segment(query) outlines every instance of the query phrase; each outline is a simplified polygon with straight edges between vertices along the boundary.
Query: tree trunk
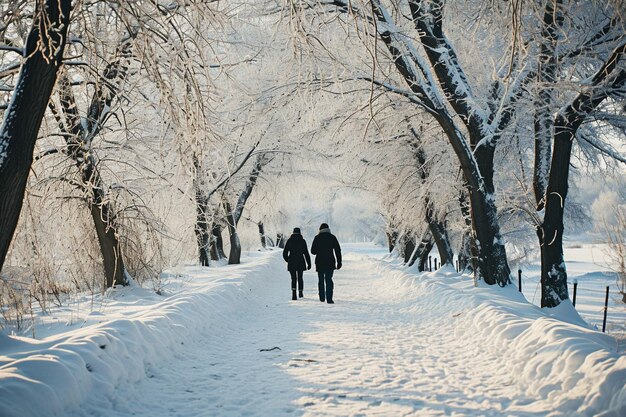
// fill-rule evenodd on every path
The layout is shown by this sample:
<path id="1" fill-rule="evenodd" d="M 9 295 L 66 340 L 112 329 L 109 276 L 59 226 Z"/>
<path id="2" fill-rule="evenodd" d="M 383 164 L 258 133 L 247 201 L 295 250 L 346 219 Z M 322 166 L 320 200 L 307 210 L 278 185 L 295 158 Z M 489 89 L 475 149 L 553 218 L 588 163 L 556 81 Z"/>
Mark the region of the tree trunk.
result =
<path id="1" fill-rule="evenodd" d="M 476 273 L 477 269 L 476 262 L 478 251 L 475 238 L 473 236 L 471 214 L 467 194 L 464 187 L 459 196 L 459 201 L 462 215 L 466 226 L 463 232 L 461 246 L 459 253 L 459 264 L 461 271 L 467 270 Z"/>
<path id="2" fill-rule="evenodd" d="M 211 234 L 212 236 L 210 242 L 210 252 L 211 260 L 215 261 L 226 258 L 224 250 L 222 232 L 222 226 L 218 223 L 213 223 L 211 227 Z"/>
<path id="3" fill-rule="evenodd" d="M 477 248 L 475 244 L 475 240 L 472 235 L 472 229 L 463 231 L 461 246 L 461 249 L 459 253 L 459 266 L 461 271 L 465 271 L 476 272 L 476 258 Z"/>
<path id="4" fill-rule="evenodd" d="M 556 80 L 556 50 L 558 39 L 558 32 L 563 22 L 563 14 L 557 9 L 561 6 L 562 0 L 547 0 L 543 18 L 542 37 L 544 41 L 541 45 L 541 52 L 539 58 L 540 63 L 537 78 L 540 88 L 534 101 L 534 129 L 535 145 L 533 179 L 533 188 L 537 211 L 543 210 L 544 206 L 551 156 L 551 142 L 553 125 L 552 108 L 553 99 L 552 94 L 552 87 Z"/>
<path id="5" fill-rule="evenodd" d="M 28 36 L 24 52 L 25 59 L 23 64 L 0 130 L 0 271 L 3 265 L 19 219 L 28 177 L 33 159 L 33 152 L 39 129 L 57 77 L 65 46 L 70 19 L 71 0 L 48 0 L 44 2 L 37 2 L 33 24 Z"/>
<path id="6" fill-rule="evenodd" d="M 121 246 L 117 234 L 117 228 L 113 226 L 115 223 L 112 219 L 111 208 L 108 202 L 102 203 L 90 204 L 90 210 L 96 229 L 103 259 L 106 278 L 106 282 L 107 288 L 117 285 L 128 285 L 128 281 L 125 274 L 126 270 L 122 254 Z M 98 193 L 97 201 L 101 201 L 104 196 L 104 192 L 94 190 L 94 195 Z M 105 235 L 101 235 L 103 227 L 105 231 Z"/>
<path id="7" fill-rule="evenodd" d="M 427 239 L 423 240 L 420 244 L 421 248 L 418 259 L 419 261 L 418 266 L 418 270 L 422 272 L 426 271 L 427 261 L 428 263 L 428 257 L 431 251 L 434 246 L 434 240 L 431 235 L 427 235 Z"/>
<path id="8" fill-rule="evenodd" d="M 556 307 L 562 301 L 568 299 L 567 277 L 564 259 L 562 242 L 564 227 L 563 223 L 564 205 L 568 189 L 569 162 L 573 137 L 573 132 L 567 131 L 561 126 L 556 126 L 554 149 L 551 165 L 549 182 L 547 191 L 544 220 L 537 232 L 540 244 L 542 265 L 541 285 L 542 289 L 541 302 L 541 307 Z"/>
<path id="9" fill-rule="evenodd" d="M 427 199 L 426 219 L 427 219 L 429 229 L 438 249 L 441 266 L 448 265 L 452 265 L 453 259 L 453 253 L 448 234 L 445 222 L 438 220 L 434 212 L 434 208 L 431 202 Z"/>
<path id="10" fill-rule="evenodd" d="M 105 272 L 105 282 L 106 288 L 110 288 L 116 285 L 127 285 L 127 281 L 124 273 L 125 271 L 124 264 L 121 255 L 121 248 L 114 229 L 107 226 L 112 223 L 108 220 L 111 215 L 107 204 L 90 204 L 90 211 L 96 231 L 103 258 L 103 264 Z"/>
<path id="11" fill-rule="evenodd" d="M 237 226 L 243 212 L 245 205 L 253 190 L 264 166 L 271 161 L 265 154 L 261 154 L 257 158 L 244 188 L 239 197 L 234 212 L 231 208 L 230 203 L 224 202 L 227 214 L 226 218 L 229 231 L 230 247 L 229 260 L 228 264 L 239 264 L 241 256 L 241 246 L 237 230 Z"/>
<path id="12" fill-rule="evenodd" d="M 398 238 L 398 233 L 395 229 L 391 229 L 386 232 L 386 237 L 387 235 L 389 253 L 393 252 L 394 249 Z"/>
<path id="13" fill-rule="evenodd" d="M 198 243 L 199 255 L 199 262 L 201 266 L 210 266 L 210 262 L 211 256 L 209 249 L 210 241 L 210 237 L 205 229 L 201 229 L 198 223 L 196 230 L 196 235 Z"/>
<path id="14" fill-rule="evenodd" d="M 97 235 L 103 261 L 105 275 L 104 280 L 105 289 L 117 285 L 127 285 L 121 245 L 118 239 L 117 226 L 115 219 L 115 211 L 112 204 L 107 197 L 104 184 L 97 166 L 95 155 L 91 150 L 90 143 L 99 130 L 94 121 L 86 124 L 94 126 L 94 130 L 89 131 L 84 128 L 72 90 L 69 79 L 63 74 L 60 79 L 59 86 L 59 95 L 63 117 L 53 104 L 49 103 L 60 129 L 64 134 L 69 155 L 75 163 L 81 179 L 79 186 L 84 192 Z M 95 112 L 90 109 L 90 115 L 101 120 L 103 114 Z M 97 94 L 102 94 L 101 88 Z"/>
<path id="15" fill-rule="evenodd" d="M 468 186 L 470 206 L 470 210 L 477 253 L 477 257 L 475 263 L 477 276 L 481 278 L 489 285 L 497 284 L 503 287 L 510 283 L 510 268 L 508 264 L 504 242 L 500 232 L 494 194 L 494 172 L 493 159 L 495 151 L 495 146 L 484 145 L 475 150 L 475 157 L 481 177 L 482 186 L 473 185 L 466 174 L 465 179 Z"/>
<path id="16" fill-rule="evenodd" d="M 236 227 L 234 216 L 229 202 L 225 202 L 226 218 L 227 226 L 229 231 L 230 249 L 228 260 L 228 265 L 235 264 L 240 264 L 241 254 L 241 246 Z"/>
<path id="17" fill-rule="evenodd" d="M 481 190 L 471 190 L 470 195 L 473 229 L 476 235 L 476 243 L 478 254 L 476 261 L 476 273 L 480 277 L 489 285 L 497 284 L 501 286 L 504 286 L 510 283 L 510 269 L 506 257 L 506 253 L 504 243 L 500 234 L 499 227 L 497 223 L 497 211 L 492 196 L 486 195 Z"/>
<path id="18" fill-rule="evenodd" d="M 258 227 L 261 244 L 261 245 L 264 250 L 267 246 L 266 237 L 265 233 L 264 226 L 263 222 L 258 222 Z"/>
<path id="19" fill-rule="evenodd" d="M 425 216 L 431 235 L 437 245 L 440 256 L 441 265 L 452 264 L 453 258 L 453 253 L 448 236 L 447 229 L 444 221 L 439 220 L 435 211 L 434 205 L 428 193 L 425 198 Z M 420 138 L 419 134 L 411 127 L 409 128 L 416 140 L 414 144 L 414 154 L 421 180 L 425 184 L 430 172 L 430 167 L 427 161 L 425 153 L 419 142 Z"/>
<path id="20" fill-rule="evenodd" d="M 277 233 L 276 243 L 277 247 L 281 248 L 282 250 L 285 246 L 285 236 L 281 233 Z"/>
<path id="21" fill-rule="evenodd" d="M 228 265 L 237 264 L 241 264 L 241 245 L 237 231 L 236 230 L 231 230 L 230 237 L 230 249 L 228 261 Z M 229 228 L 230 230 L 230 225 Z"/>
<path id="22" fill-rule="evenodd" d="M 213 225 L 211 229 L 211 233 L 212 235 L 210 239 L 209 244 L 210 259 L 214 261 L 216 261 L 220 259 L 220 255 L 217 248 L 217 245 L 218 235 L 221 239 L 221 230 L 218 230 L 216 235 L 215 225 Z"/>
<path id="23" fill-rule="evenodd" d="M 197 243 L 199 259 L 199 265 L 208 267 L 210 264 L 210 257 L 209 250 L 211 238 L 207 216 L 208 202 L 205 196 L 202 168 L 200 161 L 194 153 L 192 159 L 194 168 L 193 185 L 195 192 L 196 216 L 196 222 L 195 231 Z"/>
<path id="24" fill-rule="evenodd" d="M 409 263 L 414 252 L 416 248 L 415 242 L 412 238 L 407 235 L 406 234 L 403 238 L 402 253 L 405 265 Z"/>
<path id="25" fill-rule="evenodd" d="M 106 289 L 116 285 L 128 285 L 125 273 L 125 266 L 123 260 L 121 247 L 117 235 L 116 223 L 114 219 L 115 215 L 109 202 L 106 198 L 101 179 L 99 173 L 96 169 L 92 159 L 88 156 L 84 163 L 78 165 L 81 170 L 83 184 L 91 189 L 91 201 L 87 201 L 96 230 L 103 260 L 105 275 Z"/>
<path id="26" fill-rule="evenodd" d="M 209 252 L 211 237 L 206 218 L 205 212 L 201 208 L 200 204 L 196 204 L 197 212 L 195 232 L 197 240 L 199 257 L 199 261 L 201 266 L 210 266 L 210 261 L 211 255 Z"/>
<path id="27" fill-rule="evenodd" d="M 434 241 L 429 229 L 423 235 L 421 239 L 419 244 L 413 254 L 412 258 L 409 262 L 408 266 L 413 266 L 415 262 L 418 262 L 418 271 L 422 272 L 426 270 L 426 267 L 428 256 L 432 249 L 434 245 Z"/>
<path id="28" fill-rule="evenodd" d="M 246 182 L 246 184 L 238 199 L 233 215 L 234 225 L 236 227 L 240 219 L 248 199 L 251 195 L 254 188 L 264 166 L 268 164 L 271 160 L 264 154 L 260 154 L 257 158 L 250 174 Z"/>
<path id="29" fill-rule="evenodd" d="M 97 166 L 97 161 L 91 144 L 102 128 L 117 92 L 116 83 L 125 79 L 128 66 L 125 62 L 131 58 L 131 36 L 123 41 L 116 50 L 116 55 L 106 67 L 102 76 L 107 82 L 97 83 L 98 87 L 92 97 L 85 120 L 81 119 L 69 78 L 63 73 L 60 85 L 60 101 L 64 119 L 53 104 L 49 103 L 61 130 L 65 135 L 69 155 L 74 161 L 81 175 L 81 187 L 91 195 L 87 200 L 98 237 L 105 270 L 105 284 L 107 288 L 116 284 L 127 285 L 122 251 L 118 236 L 118 225 L 115 219 L 114 207 L 106 195 L 104 183 Z"/>

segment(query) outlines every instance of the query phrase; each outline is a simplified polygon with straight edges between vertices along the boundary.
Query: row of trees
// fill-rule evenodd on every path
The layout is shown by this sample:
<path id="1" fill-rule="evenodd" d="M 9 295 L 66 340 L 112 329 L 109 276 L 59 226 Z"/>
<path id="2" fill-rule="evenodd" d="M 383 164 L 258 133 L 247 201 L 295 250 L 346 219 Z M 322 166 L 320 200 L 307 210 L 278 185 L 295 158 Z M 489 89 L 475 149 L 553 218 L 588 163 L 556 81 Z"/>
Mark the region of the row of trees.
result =
<path id="1" fill-rule="evenodd" d="M 324 200 L 321 214 L 305 201 L 306 222 L 327 221 L 331 204 L 365 192 L 386 224 L 389 243 L 403 251 L 407 262 L 423 270 L 430 250 L 437 247 L 442 264 L 451 264 L 456 251 L 461 263 L 490 285 L 510 284 L 510 262 L 524 256 L 526 248 L 542 253 L 542 306 L 554 307 L 568 298 L 563 243 L 566 217 L 579 213 L 568 197 L 569 173 L 590 164 L 603 169 L 626 161 L 612 146 L 624 138 L 625 51 L 624 20 L 618 4 L 559 0 L 445 2 L 441 0 L 298 0 L 253 2 L 138 2 L 24 0 L 0 5 L 0 88 L 4 93 L 4 119 L 0 132 L 0 267 L 4 281 L 41 281 L 41 275 L 70 277 L 76 287 L 103 288 L 156 276 L 163 268 L 194 257 L 203 266 L 227 257 L 230 264 L 240 262 L 242 231 L 259 243 L 266 231 L 291 228 L 293 198 L 313 183 L 316 195 L 305 198 Z M 373 228 L 370 207 L 350 218 L 353 228 Z M 95 270 L 103 270 L 100 284 L 75 278 Z M 528 243 L 529 232 L 536 235 L 534 244 Z"/>
<path id="2" fill-rule="evenodd" d="M 59 301 L 59 293 L 74 289 L 99 291 L 117 284 L 127 285 L 131 276 L 140 281 L 156 278 L 164 268 L 188 259 L 194 250 L 203 266 L 226 257 L 222 234 L 227 229 L 230 239 L 228 263 L 240 263 L 241 249 L 238 227 L 244 218 L 263 228 L 263 219 L 254 220 L 243 213 L 262 173 L 279 164 L 278 140 L 269 139 L 267 123 L 264 131 L 247 129 L 252 120 L 239 124 L 243 114 L 252 117 L 272 107 L 273 96 L 261 97 L 255 92 L 231 94 L 229 88 L 244 90 L 236 78 L 237 67 L 252 65 L 262 48 L 241 36 L 230 24 L 228 7 L 210 3 L 185 4 L 173 2 L 43 1 L 4 2 L 0 8 L 2 44 L 0 48 L 0 85 L 5 94 L 0 109 L 5 113 L 0 135 L 0 269 L 2 273 L 1 304 L 20 304 L 18 287 L 42 303 L 51 294 Z"/>
<path id="3" fill-rule="evenodd" d="M 441 147 L 445 137 L 447 156 L 453 154 L 462 185 L 458 188 L 461 213 L 469 215 L 469 239 L 461 246 L 462 257 L 471 259 L 470 266 L 485 283 L 503 286 L 510 284 L 510 269 L 500 224 L 502 217 L 496 206 L 498 195 L 495 184 L 510 176 L 511 165 L 498 167 L 496 158 L 500 147 L 518 143 L 521 151 L 515 168 L 524 177 L 526 171 L 532 172 L 532 178 L 518 178 L 518 200 L 527 199 L 528 181 L 532 181 L 534 204 L 506 207 L 507 213 L 522 210 L 536 228 L 542 267 L 542 306 L 555 307 L 568 298 L 566 269 L 563 254 L 564 223 L 573 148 L 595 153 L 624 163 L 624 158 L 612 148 L 611 142 L 623 140 L 624 98 L 626 79 L 624 25 L 622 12 L 612 5 L 596 2 L 573 2 L 554 0 L 519 2 L 515 4 L 491 2 L 491 9 L 484 9 L 484 2 L 447 3 L 441 0 L 367 1 L 362 2 L 334 0 L 313 2 L 291 1 L 290 6 L 299 12 L 297 27 L 306 36 L 317 36 L 335 25 L 360 37 L 373 62 L 356 77 L 372 84 L 373 89 L 395 95 L 391 101 L 409 103 L 413 106 L 395 107 L 411 120 L 401 137 L 409 137 L 413 148 L 417 178 L 422 182 L 429 176 L 427 159 L 422 150 L 423 136 L 415 133 L 415 126 L 438 126 L 433 134 Z M 422 193 L 424 220 L 430 232 L 409 246 L 428 248 L 429 238 L 436 242 L 443 263 L 451 262 L 449 242 L 433 221 L 445 228 L 446 202 L 437 211 L 430 193 Z M 408 225 L 396 216 L 390 216 L 389 235 L 393 237 L 406 235 L 406 229 L 420 230 L 414 218 Z"/>

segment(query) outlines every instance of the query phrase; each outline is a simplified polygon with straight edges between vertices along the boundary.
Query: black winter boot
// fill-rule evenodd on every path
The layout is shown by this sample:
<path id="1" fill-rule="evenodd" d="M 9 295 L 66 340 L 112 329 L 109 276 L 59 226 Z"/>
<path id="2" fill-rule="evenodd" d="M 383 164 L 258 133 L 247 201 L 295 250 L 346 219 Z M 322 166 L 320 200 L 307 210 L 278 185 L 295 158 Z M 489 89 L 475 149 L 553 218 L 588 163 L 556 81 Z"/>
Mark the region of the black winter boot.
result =
<path id="1" fill-rule="evenodd" d="M 299 291 L 299 298 L 303 298 L 303 291 Z"/>
<path id="2" fill-rule="evenodd" d="M 292 290 L 292 300 L 297 300 L 296 291 L 297 290 Z"/>

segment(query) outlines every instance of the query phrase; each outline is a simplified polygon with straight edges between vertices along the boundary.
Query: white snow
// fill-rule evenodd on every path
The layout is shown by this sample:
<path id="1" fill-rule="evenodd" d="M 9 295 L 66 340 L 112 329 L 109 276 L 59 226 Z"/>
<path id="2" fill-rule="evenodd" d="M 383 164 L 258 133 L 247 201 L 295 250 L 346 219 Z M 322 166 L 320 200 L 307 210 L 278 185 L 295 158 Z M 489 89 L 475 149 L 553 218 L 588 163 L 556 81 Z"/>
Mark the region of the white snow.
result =
<path id="1" fill-rule="evenodd" d="M 383 249 L 366 244 L 345 245 L 344 267 L 335 273 L 335 305 L 317 301 L 315 273 L 305 272 L 305 299 L 290 301 L 290 280 L 279 251 L 253 253 L 244 257 L 242 265 L 205 268 L 188 267 L 169 279 L 169 297 L 159 297 L 137 287 L 115 290 L 99 312 L 85 316 L 85 326 L 60 333 L 62 326 L 55 325 L 45 331 L 57 333 L 40 340 L 0 335 L 0 415 L 21 417 L 47 415 L 82 416 L 200 416 L 360 415 L 477 416 L 617 416 L 626 414 L 626 355 L 614 337 L 588 328 L 566 304 L 556 316 L 571 315 L 567 322 L 555 319 L 527 301 L 514 287 L 475 286 L 470 276 L 461 276 L 450 268 L 433 273 L 411 274 Z"/>
<path id="2" fill-rule="evenodd" d="M 576 309 L 590 326 L 602 330 L 602 324 L 606 286 L 610 286 L 610 293 L 607 320 L 607 331 L 621 338 L 626 338 L 626 306 L 621 302 L 616 277 L 612 263 L 607 254 L 608 248 L 606 244 L 581 243 L 566 242 L 564 248 L 564 256 L 567 269 L 570 299 L 573 298 L 573 282 L 578 281 L 576 303 Z M 522 285 L 523 293 L 529 302 L 539 305 L 541 296 L 540 279 L 540 260 L 537 259 L 529 265 L 522 265 L 523 281 Z M 513 280 L 517 286 L 517 268 L 515 268 Z"/>

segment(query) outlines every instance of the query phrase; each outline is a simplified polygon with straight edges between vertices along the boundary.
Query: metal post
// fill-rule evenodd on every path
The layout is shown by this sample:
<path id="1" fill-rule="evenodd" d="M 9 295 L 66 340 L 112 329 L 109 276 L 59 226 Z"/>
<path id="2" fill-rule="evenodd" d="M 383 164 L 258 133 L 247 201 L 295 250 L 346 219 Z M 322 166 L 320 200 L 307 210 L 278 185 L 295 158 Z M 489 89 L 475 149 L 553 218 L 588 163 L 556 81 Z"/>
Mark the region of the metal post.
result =
<path id="1" fill-rule="evenodd" d="M 437 265 L 438 263 L 437 258 L 434 258 L 434 266 L 435 272 L 438 268 Z"/>
<path id="2" fill-rule="evenodd" d="M 577 288 L 578 284 L 577 279 L 574 279 L 573 282 L 573 304 L 574 308 L 576 304 Z"/>
<path id="3" fill-rule="evenodd" d="M 521 292 L 522 292 L 522 270 L 520 269 L 518 269 L 518 291 Z"/>
<path id="4" fill-rule="evenodd" d="M 429 272 L 432 272 L 431 255 L 430 257 L 429 255 L 428 260 Z"/>
<path id="5" fill-rule="evenodd" d="M 606 294 L 605 301 L 604 312 L 603 323 L 602 332 L 605 332 L 606 328 L 607 313 L 608 309 L 609 291 L 609 286 L 606 286 Z"/>

